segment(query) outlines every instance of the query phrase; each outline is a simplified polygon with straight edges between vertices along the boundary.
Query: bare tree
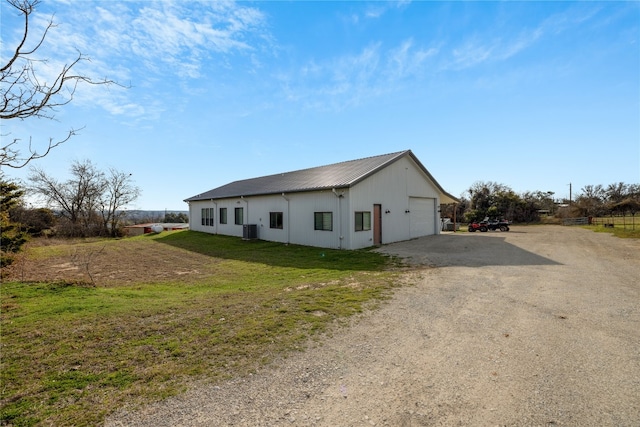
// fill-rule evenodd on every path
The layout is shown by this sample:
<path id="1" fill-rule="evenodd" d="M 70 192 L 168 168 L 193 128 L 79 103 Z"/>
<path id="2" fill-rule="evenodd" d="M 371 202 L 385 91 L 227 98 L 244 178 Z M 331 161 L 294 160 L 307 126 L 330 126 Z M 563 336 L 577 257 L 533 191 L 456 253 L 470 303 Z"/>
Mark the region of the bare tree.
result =
<path id="1" fill-rule="evenodd" d="M 90 232 L 91 224 L 94 223 L 96 211 L 106 186 L 104 173 L 97 169 L 90 160 L 84 161 L 74 161 L 71 166 L 71 178 L 65 182 L 61 182 L 50 176 L 41 168 L 32 166 L 30 176 L 31 188 L 35 193 L 44 197 L 50 207 L 59 211 L 61 216 L 67 220 L 71 228 L 66 234 L 87 236 Z"/>
<path id="2" fill-rule="evenodd" d="M 604 203 L 606 199 L 606 192 L 602 185 L 586 185 L 581 190 L 581 194 L 578 195 L 573 206 L 573 209 L 578 216 L 602 216 L 605 212 Z"/>
<path id="3" fill-rule="evenodd" d="M 629 192 L 629 188 L 626 184 L 622 182 L 617 183 L 609 184 L 605 191 L 607 201 L 611 204 L 619 203 L 625 199 Z"/>
<path id="4" fill-rule="evenodd" d="M 126 206 L 138 198 L 140 194 L 140 189 L 134 185 L 131 178 L 132 174 L 123 172 L 110 168 L 105 183 L 105 189 L 100 206 L 100 211 L 103 222 L 104 231 L 113 237 L 117 236 L 119 225 L 126 213 L 122 208 Z"/>
<path id="5" fill-rule="evenodd" d="M 2 120 L 35 118 L 55 119 L 55 108 L 71 103 L 79 83 L 85 83 L 96 85 L 108 85 L 116 82 L 106 79 L 96 80 L 81 74 L 77 74 L 72 70 L 80 63 L 90 59 L 79 51 L 74 58 L 63 66 L 53 81 L 46 81 L 37 70 L 37 65 L 47 64 L 48 60 L 35 57 L 36 53 L 43 45 L 49 31 L 56 26 L 52 17 L 41 34 L 32 44 L 30 40 L 30 17 L 41 0 L 6 0 L 16 10 L 24 21 L 22 37 L 6 62 L 0 65 L 0 116 Z M 15 168 L 22 168 L 32 161 L 44 157 L 54 148 L 67 141 L 79 131 L 72 128 L 60 139 L 51 138 L 42 144 L 44 148 L 40 151 L 35 147 L 30 136 L 27 143 L 20 138 L 2 135 L 4 142 L 0 146 L 0 166 Z"/>
<path id="6" fill-rule="evenodd" d="M 106 174 L 100 170 L 89 160 L 72 162 L 70 169 L 71 177 L 66 181 L 62 182 L 49 175 L 41 168 L 31 166 L 31 173 L 29 177 L 31 184 L 30 188 L 36 194 L 44 197 L 51 208 L 58 211 L 68 225 L 67 229 L 60 230 L 63 234 L 75 236 L 104 235 L 117 236 L 121 221 L 125 214 L 123 208 L 137 199 L 140 194 L 140 189 L 132 182 L 132 175 L 112 168 Z"/>

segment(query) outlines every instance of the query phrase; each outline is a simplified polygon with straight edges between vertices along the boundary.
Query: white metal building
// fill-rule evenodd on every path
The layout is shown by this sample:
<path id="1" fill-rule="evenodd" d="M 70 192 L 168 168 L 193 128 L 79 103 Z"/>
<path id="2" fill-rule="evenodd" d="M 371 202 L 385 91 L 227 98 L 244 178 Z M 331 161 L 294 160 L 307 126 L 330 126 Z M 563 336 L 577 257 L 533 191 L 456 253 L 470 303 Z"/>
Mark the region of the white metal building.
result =
<path id="1" fill-rule="evenodd" d="M 307 169 L 233 182 L 186 199 L 189 206 L 190 229 L 209 233 L 328 248 L 355 249 L 405 240 L 440 233 L 439 205 L 457 202 L 456 198 L 447 193 L 443 189 L 410 150 Z"/>

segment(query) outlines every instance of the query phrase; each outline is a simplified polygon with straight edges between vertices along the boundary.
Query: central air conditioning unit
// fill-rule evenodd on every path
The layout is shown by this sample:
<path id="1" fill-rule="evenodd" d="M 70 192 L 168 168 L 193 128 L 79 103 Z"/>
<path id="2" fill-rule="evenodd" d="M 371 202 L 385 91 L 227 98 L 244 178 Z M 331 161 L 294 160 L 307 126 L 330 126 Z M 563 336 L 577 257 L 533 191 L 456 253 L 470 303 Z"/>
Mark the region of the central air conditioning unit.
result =
<path id="1" fill-rule="evenodd" d="M 246 240 L 257 239 L 258 237 L 257 225 L 255 224 L 247 224 L 243 225 L 243 240 Z"/>

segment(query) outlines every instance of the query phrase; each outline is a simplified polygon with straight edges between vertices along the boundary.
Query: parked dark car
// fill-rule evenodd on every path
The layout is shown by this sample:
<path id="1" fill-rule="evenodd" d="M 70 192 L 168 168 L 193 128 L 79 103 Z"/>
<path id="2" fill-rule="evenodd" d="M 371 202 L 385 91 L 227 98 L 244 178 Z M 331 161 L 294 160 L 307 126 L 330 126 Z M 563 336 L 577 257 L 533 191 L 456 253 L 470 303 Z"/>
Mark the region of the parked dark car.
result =
<path id="1" fill-rule="evenodd" d="M 501 231 L 506 232 L 510 230 L 509 225 L 509 221 L 505 219 L 492 219 L 486 218 L 479 222 L 475 221 L 469 224 L 468 231 L 473 232 L 478 231 L 482 232 L 493 231 Z"/>
<path id="2" fill-rule="evenodd" d="M 505 219 L 492 219 L 486 218 L 480 223 L 485 225 L 491 231 L 497 231 L 497 230 L 505 232 L 510 230 L 509 225 L 509 221 Z"/>

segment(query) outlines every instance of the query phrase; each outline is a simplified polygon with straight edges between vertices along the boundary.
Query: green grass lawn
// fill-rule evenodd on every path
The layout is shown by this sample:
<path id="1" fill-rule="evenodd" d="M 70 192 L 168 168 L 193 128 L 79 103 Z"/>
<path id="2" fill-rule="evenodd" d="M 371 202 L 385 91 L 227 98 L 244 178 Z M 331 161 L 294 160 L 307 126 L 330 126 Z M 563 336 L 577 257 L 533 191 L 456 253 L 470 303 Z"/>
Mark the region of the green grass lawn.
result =
<path id="1" fill-rule="evenodd" d="M 181 231 L 114 241 L 76 242 L 61 251 L 60 245 L 33 248 L 26 255 L 43 263 L 76 245 L 123 246 L 134 252 L 127 258 L 132 264 L 137 261 L 135 254 L 152 249 L 157 253 L 183 257 L 204 256 L 206 273 L 195 280 L 143 280 L 105 285 L 75 280 L 3 282 L 1 286 L 1 336 L 0 396 L 2 423 L 17 426 L 40 425 L 97 425 L 107 415 L 125 404 L 138 404 L 164 398 L 184 390 L 186 381 L 193 378 L 215 381 L 248 373 L 278 357 L 302 348 L 309 338 L 354 314 L 373 307 L 388 296 L 398 281 L 398 273 L 391 259 L 370 251 L 340 251 L 256 241 L 245 242 L 240 239 L 187 231 Z"/>
<path id="2" fill-rule="evenodd" d="M 634 230 L 629 226 L 624 226 L 620 224 L 615 224 L 614 227 L 605 227 L 601 225 L 594 225 L 584 226 L 582 227 L 597 232 L 605 232 L 610 233 L 617 237 L 622 238 L 640 238 L 640 223 Z"/>

